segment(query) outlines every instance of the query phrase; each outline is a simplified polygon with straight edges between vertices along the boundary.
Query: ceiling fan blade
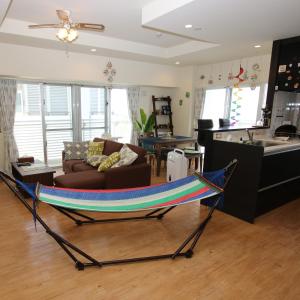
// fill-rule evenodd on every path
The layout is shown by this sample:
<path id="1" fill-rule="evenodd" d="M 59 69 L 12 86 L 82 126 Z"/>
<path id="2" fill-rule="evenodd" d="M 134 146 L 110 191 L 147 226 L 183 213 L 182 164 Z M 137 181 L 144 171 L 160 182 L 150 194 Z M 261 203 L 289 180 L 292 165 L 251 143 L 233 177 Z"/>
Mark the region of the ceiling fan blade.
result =
<path id="1" fill-rule="evenodd" d="M 74 23 L 73 26 L 75 29 L 80 30 L 94 31 L 103 32 L 105 30 L 105 26 L 101 24 L 84 23 Z"/>
<path id="2" fill-rule="evenodd" d="M 29 25 L 28 28 L 32 29 L 47 28 L 61 28 L 64 26 L 61 24 L 41 24 L 37 25 Z"/>
<path id="3" fill-rule="evenodd" d="M 57 15 L 60 20 L 64 22 L 69 22 L 70 20 L 70 11 L 66 10 L 56 10 Z"/>

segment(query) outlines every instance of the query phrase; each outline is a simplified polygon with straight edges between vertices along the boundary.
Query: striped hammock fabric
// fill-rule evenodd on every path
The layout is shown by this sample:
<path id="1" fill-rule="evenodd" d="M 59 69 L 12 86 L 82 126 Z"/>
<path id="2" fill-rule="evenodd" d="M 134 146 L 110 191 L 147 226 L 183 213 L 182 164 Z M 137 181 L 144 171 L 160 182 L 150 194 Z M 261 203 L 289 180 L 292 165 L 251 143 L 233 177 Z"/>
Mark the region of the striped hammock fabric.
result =
<path id="1" fill-rule="evenodd" d="M 37 196 L 40 201 L 53 205 L 72 209 L 103 212 L 129 212 L 154 209 L 175 206 L 212 197 L 223 192 L 222 189 L 216 186 L 200 176 L 196 175 L 192 175 L 173 182 L 157 185 L 153 185 L 148 187 L 112 190 L 85 190 L 58 188 L 40 185 L 37 190 Z"/>

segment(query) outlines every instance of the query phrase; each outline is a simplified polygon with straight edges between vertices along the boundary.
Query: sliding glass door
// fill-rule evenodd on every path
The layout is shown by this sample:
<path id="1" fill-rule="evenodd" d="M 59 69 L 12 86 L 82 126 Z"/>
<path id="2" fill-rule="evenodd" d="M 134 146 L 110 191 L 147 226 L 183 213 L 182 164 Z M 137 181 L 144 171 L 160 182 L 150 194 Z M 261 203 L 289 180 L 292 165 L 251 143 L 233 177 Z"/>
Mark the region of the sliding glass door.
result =
<path id="1" fill-rule="evenodd" d="M 103 133 L 105 133 L 107 129 L 107 101 L 106 90 L 105 88 L 91 87 L 81 87 L 80 91 L 81 99 L 80 103 L 81 117 L 81 132 L 83 141 L 91 140 L 96 137 L 101 137 Z"/>
<path id="2" fill-rule="evenodd" d="M 63 146 L 63 141 L 73 141 L 73 133 L 72 110 L 72 103 L 71 86 L 61 85 L 44 85 L 44 103 L 45 137 L 45 150 L 46 161 L 51 165 L 58 165 L 61 163 L 61 159 Z"/>
<path id="3" fill-rule="evenodd" d="M 45 161 L 44 152 L 43 127 L 42 115 L 41 102 L 41 84 L 18 84 L 17 87 L 16 112 L 15 118 L 14 133 L 16 141 L 20 156 L 33 156 L 37 159 L 43 162 Z"/>
<path id="4" fill-rule="evenodd" d="M 127 89 L 119 89 L 113 88 L 115 89 L 111 89 L 110 98 L 110 129 L 112 137 L 118 138 L 118 141 L 124 143 L 130 143 L 132 125 L 130 121 L 128 104 Z"/>
<path id="5" fill-rule="evenodd" d="M 127 93 L 126 89 L 109 89 L 105 87 L 93 87 L 74 85 L 44 84 L 27 83 L 19 83 L 17 89 L 16 112 L 14 132 L 18 148 L 21 156 L 32 156 L 41 161 L 47 163 L 51 166 L 61 166 L 62 151 L 64 147 L 63 141 L 87 141 L 103 135 L 103 133 L 110 133 L 115 139 L 116 137 L 122 142 L 130 142 L 131 123 L 129 119 Z"/>

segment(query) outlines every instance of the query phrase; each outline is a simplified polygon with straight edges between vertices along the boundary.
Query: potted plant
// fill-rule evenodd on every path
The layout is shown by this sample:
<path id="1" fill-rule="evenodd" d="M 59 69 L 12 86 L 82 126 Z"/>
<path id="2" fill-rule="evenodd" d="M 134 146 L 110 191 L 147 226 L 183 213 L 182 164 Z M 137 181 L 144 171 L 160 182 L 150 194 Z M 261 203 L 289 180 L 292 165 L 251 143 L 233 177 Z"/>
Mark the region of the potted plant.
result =
<path id="1" fill-rule="evenodd" d="M 136 129 L 140 132 L 141 135 L 146 136 L 151 136 L 153 133 L 153 131 L 155 123 L 154 115 L 153 113 L 149 115 L 149 117 L 148 118 L 144 110 L 141 107 L 140 112 L 140 122 L 139 120 L 135 120 L 135 125 Z"/>

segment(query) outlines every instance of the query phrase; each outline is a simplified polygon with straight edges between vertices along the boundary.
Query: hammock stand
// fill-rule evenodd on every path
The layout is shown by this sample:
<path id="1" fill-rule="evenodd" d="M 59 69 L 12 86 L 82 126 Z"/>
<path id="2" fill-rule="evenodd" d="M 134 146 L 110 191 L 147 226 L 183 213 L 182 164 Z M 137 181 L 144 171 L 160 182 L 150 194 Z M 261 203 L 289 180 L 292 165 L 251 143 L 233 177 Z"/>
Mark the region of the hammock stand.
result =
<path id="1" fill-rule="evenodd" d="M 224 190 L 228 184 L 232 176 L 237 165 L 237 160 L 233 160 L 223 169 L 224 184 L 222 189 L 208 181 L 208 180 L 196 173 L 196 174 L 202 182 L 205 182 L 218 191 L 215 195 L 204 200 L 210 200 L 209 209 L 206 217 L 173 253 L 151 256 L 129 258 L 100 261 L 86 253 L 65 239 L 50 228 L 36 211 L 36 201 L 39 200 L 36 193 L 25 184 L 13 178 L 0 170 L 0 177 L 14 194 L 18 197 L 21 202 L 30 212 L 33 216 L 34 220 L 39 222 L 45 230 L 58 244 L 75 263 L 75 267 L 79 270 L 83 270 L 87 267 L 95 266 L 100 267 L 111 265 L 129 263 L 166 259 L 174 259 L 178 257 L 182 257 L 191 258 L 193 255 L 193 251 L 206 226 L 210 220 L 214 211 L 219 204 Z M 77 210 L 54 205 L 47 203 L 52 207 L 73 221 L 78 225 L 98 223 L 115 222 L 122 221 L 156 219 L 161 220 L 165 215 L 177 206 L 164 207 L 155 209 L 143 216 L 106 219 L 98 220 L 77 211 Z M 26 192 L 33 200 L 33 206 L 30 205 L 19 190 L 20 188 Z M 85 261 L 80 260 L 75 253 L 80 257 L 85 259 Z M 39 188 L 37 184 L 37 191 Z"/>

